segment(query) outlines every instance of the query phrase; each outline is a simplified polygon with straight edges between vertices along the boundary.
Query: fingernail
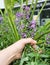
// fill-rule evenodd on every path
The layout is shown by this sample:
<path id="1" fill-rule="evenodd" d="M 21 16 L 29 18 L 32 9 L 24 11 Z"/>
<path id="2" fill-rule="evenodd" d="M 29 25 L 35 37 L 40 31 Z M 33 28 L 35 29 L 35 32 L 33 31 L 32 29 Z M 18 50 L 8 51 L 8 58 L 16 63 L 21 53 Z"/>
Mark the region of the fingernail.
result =
<path id="1" fill-rule="evenodd" d="M 37 41 L 33 41 L 36 43 L 37 43 Z"/>

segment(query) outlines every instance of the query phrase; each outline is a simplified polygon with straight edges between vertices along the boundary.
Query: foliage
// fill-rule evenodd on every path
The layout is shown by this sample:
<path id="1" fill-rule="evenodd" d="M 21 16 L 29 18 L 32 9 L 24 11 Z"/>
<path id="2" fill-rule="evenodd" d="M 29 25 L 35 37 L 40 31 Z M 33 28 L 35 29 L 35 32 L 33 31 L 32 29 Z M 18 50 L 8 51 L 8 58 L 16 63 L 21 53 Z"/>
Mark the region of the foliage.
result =
<path id="1" fill-rule="evenodd" d="M 50 42 L 49 44 L 50 41 L 48 41 L 49 38 L 50 40 L 50 37 L 48 38 L 47 34 L 48 35 L 49 34 L 50 35 L 49 32 L 50 34 L 50 21 L 48 22 L 47 20 L 47 22 L 44 26 L 40 26 L 36 23 L 38 22 L 36 22 L 44 7 L 47 1 L 48 0 L 46 0 L 37 16 L 36 21 L 34 20 L 33 21 L 33 16 L 35 11 L 38 0 L 36 0 L 35 4 L 34 1 L 35 0 L 32 0 L 32 4 L 31 4 L 29 8 L 28 6 L 28 0 L 26 0 L 26 6 L 23 6 L 23 0 L 21 0 L 21 3 L 19 0 L 21 6 L 20 7 L 16 14 L 14 14 L 14 10 L 13 7 L 14 9 L 14 4 L 19 1 L 14 0 L 7 0 L 9 1 L 5 0 L 4 3 L 5 1 L 5 9 L 4 14 L 0 9 L 0 12 L 2 16 L 2 21 L 0 17 L 0 49 L 2 49 L 9 46 L 10 45 L 22 38 L 24 38 L 31 37 L 37 41 L 37 47 L 36 52 L 33 51 L 35 51 L 30 45 L 26 45 L 26 47 L 25 47 L 23 52 L 22 57 L 21 59 L 16 61 L 11 64 L 13 65 L 17 65 L 15 64 L 20 65 L 43 65 L 41 64 L 45 65 L 49 65 L 50 57 Z M 39 50 L 42 50 L 44 52 L 40 54 L 39 52 L 38 54 Z M 32 6 L 34 6 L 33 10 L 32 7 Z M 47 39 L 45 38 L 47 37 Z"/>

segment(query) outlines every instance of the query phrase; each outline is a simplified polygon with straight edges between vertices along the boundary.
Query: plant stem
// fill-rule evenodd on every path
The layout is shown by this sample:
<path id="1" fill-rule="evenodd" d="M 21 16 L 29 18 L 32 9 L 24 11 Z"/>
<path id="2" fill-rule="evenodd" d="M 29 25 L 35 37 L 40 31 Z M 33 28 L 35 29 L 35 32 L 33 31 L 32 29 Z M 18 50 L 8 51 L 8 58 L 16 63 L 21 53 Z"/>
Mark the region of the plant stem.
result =
<path id="1" fill-rule="evenodd" d="M 19 36 L 16 26 L 14 22 L 13 14 L 11 13 L 13 13 L 11 7 L 8 8 L 6 0 L 5 2 L 4 0 L 5 4 L 5 10 L 7 11 L 8 15 L 8 21 L 10 25 L 13 32 L 14 36 L 17 42 L 18 39 L 19 41 Z"/>
<path id="2" fill-rule="evenodd" d="M 4 16 L 2 10 L 0 8 L 0 12 L 2 16 Z"/>
<path id="3" fill-rule="evenodd" d="M 50 33 L 50 30 L 47 31 L 43 33 L 37 37 L 35 35 L 34 39 L 36 40 L 40 40 L 39 39 L 46 34 Z"/>
<path id="4" fill-rule="evenodd" d="M 19 35 L 17 31 L 17 28 L 12 17 L 8 11 L 10 22 L 11 20 L 12 28 L 13 28 L 16 39 L 17 40 L 19 40 Z M 12 13 L 11 12 L 11 14 L 12 14 Z"/>
<path id="5" fill-rule="evenodd" d="M 47 0 L 45 0 L 45 1 L 39 13 L 38 14 L 37 18 L 35 19 L 37 20 L 43 9 L 47 2 Z"/>
<path id="6" fill-rule="evenodd" d="M 34 2 L 34 7 L 32 11 L 32 13 L 30 17 L 30 19 L 31 21 L 34 14 L 36 7 L 38 0 L 36 0 L 35 4 Z"/>
<path id="7" fill-rule="evenodd" d="M 28 4 L 28 0 L 26 0 L 26 7 Z"/>
<path id="8" fill-rule="evenodd" d="M 20 10 L 22 14 L 23 11 L 23 0 L 21 0 L 21 5 Z"/>
<path id="9" fill-rule="evenodd" d="M 30 12 L 34 3 L 34 0 L 32 0 L 32 3 L 30 7 Z"/>

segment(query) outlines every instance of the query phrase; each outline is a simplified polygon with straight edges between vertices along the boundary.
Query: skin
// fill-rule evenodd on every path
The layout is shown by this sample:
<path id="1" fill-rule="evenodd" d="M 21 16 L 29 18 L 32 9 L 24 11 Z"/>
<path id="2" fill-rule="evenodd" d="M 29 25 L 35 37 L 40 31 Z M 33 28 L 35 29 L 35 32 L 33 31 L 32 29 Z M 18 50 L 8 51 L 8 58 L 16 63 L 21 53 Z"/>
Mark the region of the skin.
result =
<path id="1" fill-rule="evenodd" d="M 21 58 L 22 50 L 24 49 L 25 45 L 30 43 L 30 46 L 31 44 L 33 48 L 36 48 L 36 41 L 31 38 L 25 38 L 27 39 L 22 39 L 16 42 L 10 46 L 0 51 L 0 65 L 8 65 L 13 61 L 16 59 L 20 59 Z"/>

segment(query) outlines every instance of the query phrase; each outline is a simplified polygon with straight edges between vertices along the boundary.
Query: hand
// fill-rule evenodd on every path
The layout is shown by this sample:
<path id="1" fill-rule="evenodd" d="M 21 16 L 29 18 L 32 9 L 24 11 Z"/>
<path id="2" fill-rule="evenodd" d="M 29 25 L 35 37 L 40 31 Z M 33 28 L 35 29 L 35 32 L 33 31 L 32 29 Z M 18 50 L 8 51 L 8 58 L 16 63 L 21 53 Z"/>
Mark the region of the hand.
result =
<path id="1" fill-rule="evenodd" d="M 31 38 L 25 38 L 27 39 L 22 39 L 15 43 L 16 45 L 17 52 L 16 53 L 15 58 L 17 59 L 21 58 L 22 51 L 25 46 L 25 45 L 30 43 L 30 46 L 31 44 L 34 49 L 37 47 L 35 47 L 36 45 L 36 41 Z"/>
<path id="2" fill-rule="evenodd" d="M 21 58 L 21 55 L 23 50 L 25 46 L 25 45 L 30 43 L 30 46 L 31 44 L 33 48 L 36 48 L 36 41 L 31 38 L 25 38 L 27 39 L 22 39 L 18 41 L 10 46 L 6 48 L 0 52 L 0 65 L 6 65 L 10 64 L 13 60 Z"/>

